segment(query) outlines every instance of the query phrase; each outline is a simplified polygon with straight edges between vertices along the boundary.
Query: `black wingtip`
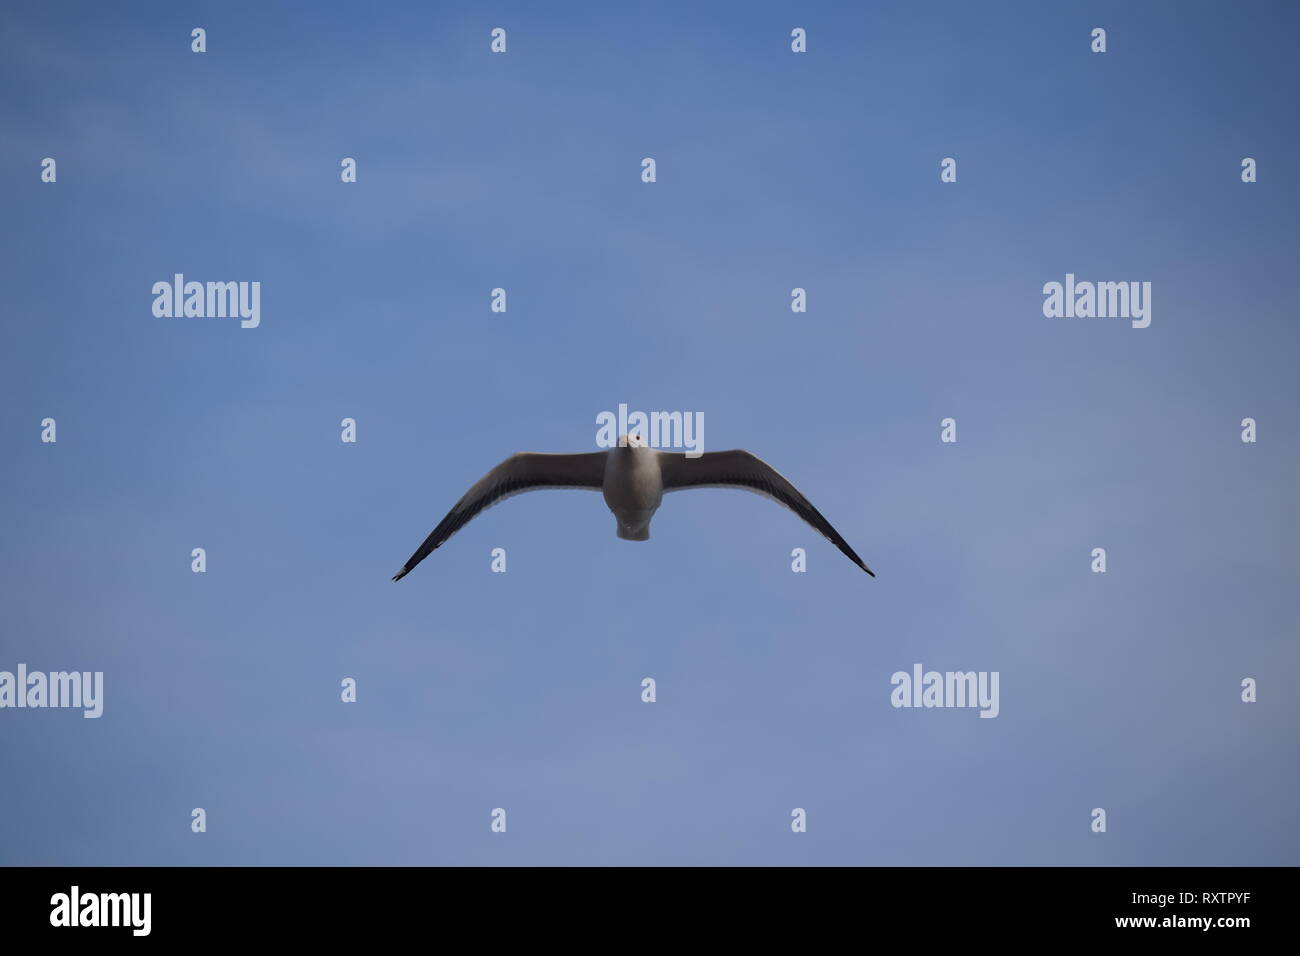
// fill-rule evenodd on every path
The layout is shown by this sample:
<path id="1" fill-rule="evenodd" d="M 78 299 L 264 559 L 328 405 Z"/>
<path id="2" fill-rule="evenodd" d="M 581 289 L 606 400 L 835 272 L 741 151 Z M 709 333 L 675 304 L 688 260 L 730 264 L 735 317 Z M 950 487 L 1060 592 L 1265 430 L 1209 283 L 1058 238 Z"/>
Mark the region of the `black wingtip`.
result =
<path id="1" fill-rule="evenodd" d="M 875 573 L 870 568 L 863 565 L 863 570 L 870 576 L 874 578 L 876 577 Z"/>
<path id="2" fill-rule="evenodd" d="M 393 581 L 397 581 L 404 577 L 409 571 L 409 569 L 404 567 L 396 574 L 392 578 Z"/>

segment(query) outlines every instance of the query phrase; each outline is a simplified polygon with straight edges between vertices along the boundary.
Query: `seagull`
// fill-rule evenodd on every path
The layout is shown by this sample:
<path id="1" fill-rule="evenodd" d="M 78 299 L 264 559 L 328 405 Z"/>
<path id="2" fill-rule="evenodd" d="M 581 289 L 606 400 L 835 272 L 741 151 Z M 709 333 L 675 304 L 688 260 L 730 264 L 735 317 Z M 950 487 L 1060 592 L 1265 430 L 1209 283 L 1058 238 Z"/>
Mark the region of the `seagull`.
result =
<path id="1" fill-rule="evenodd" d="M 574 488 L 602 491 L 607 505 L 616 518 L 617 538 L 642 542 L 649 539 L 649 524 L 666 492 L 705 487 L 737 488 L 763 494 L 788 508 L 823 535 L 869 576 L 876 576 L 834 528 L 792 484 L 768 464 L 746 450 L 733 450 L 704 453 L 694 457 L 649 448 L 639 434 L 621 435 L 618 446 L 601 452 L 572 454 L 517 453 L 504 460 L 478 481 L 453 507 L 392 579 L 397 582 L 483 510 L 515 494 L 543 489 Z"/>

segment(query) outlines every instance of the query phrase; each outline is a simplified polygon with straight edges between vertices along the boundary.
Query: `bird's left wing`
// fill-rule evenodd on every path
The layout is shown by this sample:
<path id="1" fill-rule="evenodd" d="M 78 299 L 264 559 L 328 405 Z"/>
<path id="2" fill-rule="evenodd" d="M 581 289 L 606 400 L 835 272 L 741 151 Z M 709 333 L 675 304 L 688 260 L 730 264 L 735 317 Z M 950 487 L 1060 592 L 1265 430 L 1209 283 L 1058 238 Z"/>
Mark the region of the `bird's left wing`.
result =
<path id="1" fill-rule="evenodd" d="M 834 528 L 792 483 L 764 461 L 743 449 L 705 453 L 691 460 L 682 453 L 658 452 L 665 492 L 692 488 L 721 487 L 741 488 L 764 495 L 787 507 L 818 531 L 871 577 L 876 576 Z"/>
<path id="2" fill-rule="evenodd" d="M 431 552 L 439 547 L 480 512 L 506 498 L 523 492 L 551 488 L 577 488 L 602 490 L 607 452 L 580 454 L 518 453 L 501 462 L 474 485 L 454 506 L 394 577 L 394 581 L 401 579 Z"/>

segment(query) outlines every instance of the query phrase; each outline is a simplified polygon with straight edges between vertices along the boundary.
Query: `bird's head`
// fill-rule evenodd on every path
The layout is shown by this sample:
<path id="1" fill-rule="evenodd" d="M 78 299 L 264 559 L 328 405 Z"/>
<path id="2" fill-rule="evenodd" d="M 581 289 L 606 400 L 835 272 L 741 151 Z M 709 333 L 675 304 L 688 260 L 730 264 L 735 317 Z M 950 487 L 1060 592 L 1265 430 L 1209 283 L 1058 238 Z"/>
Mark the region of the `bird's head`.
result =
<path id="1" fill-rule="evenodd" d="M 645 441 L 638 431 L 621 436 L 620 445 L 633 448 L 642 448 L 647 447 Z"/>

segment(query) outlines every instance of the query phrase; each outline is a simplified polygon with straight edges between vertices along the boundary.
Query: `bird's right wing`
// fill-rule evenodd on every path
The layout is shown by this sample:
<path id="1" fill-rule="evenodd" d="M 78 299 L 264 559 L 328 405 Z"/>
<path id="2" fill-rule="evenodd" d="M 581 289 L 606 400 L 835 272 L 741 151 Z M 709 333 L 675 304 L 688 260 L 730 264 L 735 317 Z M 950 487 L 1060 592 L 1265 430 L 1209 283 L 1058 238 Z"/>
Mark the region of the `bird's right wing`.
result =
<path id="1" fill-rule="evenodd" d="M 401 579 L 431 552 L 439 547 L 480 512 L 506 498 L 523 492 L 551 488 L 577 488 L 602 490 L 607 453 L 603 451 L 583 454 L 558 454 L 518 453 L 506 459 L 485 475 L 459 500 L 394 577 L 394 581 Z"/>
<path id="2" fill-rule="evenodd" d="M 665 493 L 683 489 L 712 487 L 739 488 L 762 494 L 785 506 L 818 531 L 871 577 L 876 576 L 834 528 L 792 483 L 764 461 L 743 449 L 705 453 L 692 459 L 681 453 L 658 452 Z"/>

